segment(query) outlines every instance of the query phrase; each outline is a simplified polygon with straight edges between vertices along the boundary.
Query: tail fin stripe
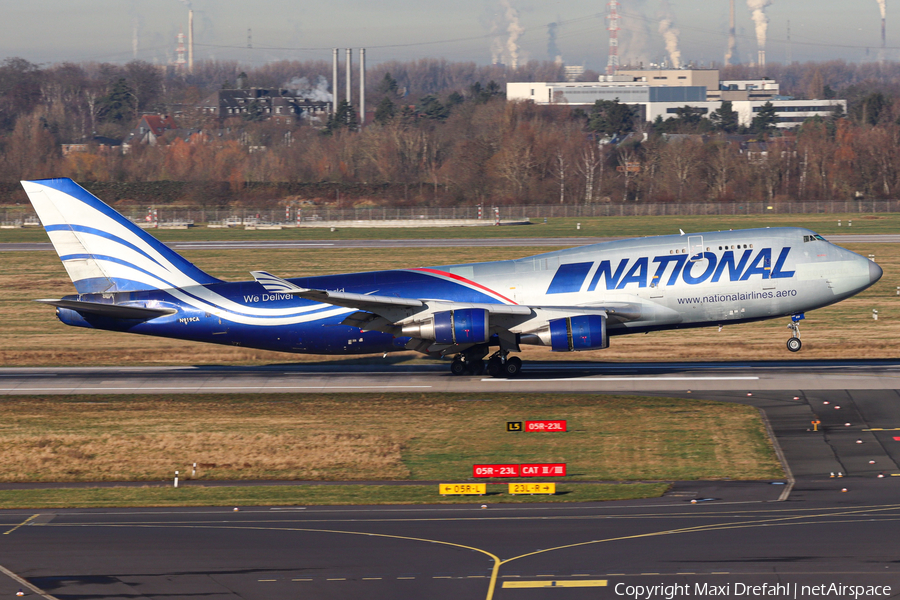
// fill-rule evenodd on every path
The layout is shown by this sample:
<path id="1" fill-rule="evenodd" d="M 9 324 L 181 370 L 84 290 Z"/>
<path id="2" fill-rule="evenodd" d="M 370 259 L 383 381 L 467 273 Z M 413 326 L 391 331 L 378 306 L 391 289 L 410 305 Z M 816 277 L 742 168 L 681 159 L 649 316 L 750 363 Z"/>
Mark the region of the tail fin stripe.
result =
<path id="1" fill-rule="evenodd" d="M 173 288 L 178 287 L 155 274 L 137 266 L 129 262 L 115 257 L 93 254 L 73 254 L 60 257 L 62 261 L 93 259 L 99 261 L 103 261 L 120 265 L 139 272 L 165 284 L 165 287 Z M 118 277 L 110 277 L 110 279 L 123 279 Z"/>
<path id="2" fill-rule="evenodd" d="M 88 254 L 87 258 L 67 261 L 66 268 L 79 293 L 115 291 L 120 280 L 131 288 L 146 276 L 132 277 L 120 267 L 98 257 L 119 256 L 180 286 L 191 286 L 221 283 L 222 281 L 204 272 L 147 232 L 71 180 L 63 178 L 21 182 L 59 255 Z M 100 262 L 113 269 L 107 273 L 99 266 Z"/>
<path id="3" fill-rule="evenodd" d="M 122 238 L 95 228 L 77 225 L 49 225 L 44 228 L 48 233 L 55 231 L 74 231 L 101 237 L 107 240 L 115 242 L 132 250 L 140 254 L 149 259 L 161 267 L 167 268 L 155 258 L 142 249 Z"/>

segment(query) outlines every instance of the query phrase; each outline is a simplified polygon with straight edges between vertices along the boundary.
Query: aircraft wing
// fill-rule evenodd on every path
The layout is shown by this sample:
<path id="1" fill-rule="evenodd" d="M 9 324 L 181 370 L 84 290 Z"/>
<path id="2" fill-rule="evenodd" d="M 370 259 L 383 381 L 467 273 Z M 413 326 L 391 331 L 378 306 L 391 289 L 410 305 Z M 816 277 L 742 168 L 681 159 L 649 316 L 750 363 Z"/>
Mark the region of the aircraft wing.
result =
<path id="1" fill-rule="evenodd" d="M 473 345 L 486 342 L 492 333 L 498 334 L 502 346 L 517 349 L 519 342 L 558 347 L 564 344 L 574 350 L 572 334 L 576 332 L 577 342 L 589 344 L 581 349 L 606 346 L 606 320 L 619 323 L 641 318 L 643 306 L 635 302 L 614 302 L 601 306 L 538 306 L 460 302 L 437 299 L 392 297 L 303 288 L 265 272 L 252 272 L 257 281 L 272 293 L 284 293 L 337 306 L 358 309 L 343 320 L 343 324 L 369 331 L 378 331 L 412 338 L 407 347 L 425 353 L 457 352 Z M 594 342 L 580 342 L 589 338 Z M 589 333 L 583 328 L 594 328 Z"/>
<path id="2" fill-rule="evenodd" d="M 61 299 L 38 299 L 37 302 L 74 310 L 78 312 L 120 319 L 138 319 L 147 320 L 176 313 L 176 309 L 166 308 L 152 308 L 81 301 Z"/>
<path id="3" fill-rule="evenodd" d="M 352 308 L 377 313 L 394 309 L 414 309 L 418 308 L 426 309 L 428 305 L 447 305 L 444 309 L 473 308 L 483 308 L 494 314 L 523 315 L 530 315 L 532 311 L 528 306 L 481 303 L 463 303 L 438 300 L 392 297 L 394 296 L 380 296 L 373 294 L 360 294 L 336 291 L 303 288 L 263 271 L 250 272 L 257 281 L 271 293 L 280 293 L 291 294 L 302 298 L 343 307 Z"/>

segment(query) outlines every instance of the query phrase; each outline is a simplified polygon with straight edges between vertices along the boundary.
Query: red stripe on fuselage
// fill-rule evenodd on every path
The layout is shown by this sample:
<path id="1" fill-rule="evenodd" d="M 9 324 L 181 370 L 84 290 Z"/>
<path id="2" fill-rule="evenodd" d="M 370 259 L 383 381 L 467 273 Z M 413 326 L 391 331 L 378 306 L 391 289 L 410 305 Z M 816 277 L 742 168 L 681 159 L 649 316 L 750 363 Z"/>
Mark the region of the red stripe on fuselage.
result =
<path id="1" fill-rule="evenodd" d="M 451 273 L 429 268 L 415 268 L 409 270 L 426 272 L 450 278 L 464 284 L 473 286 L 489 293 L 497 297 L 510 304 L 517 305 L 517 303 L 494 291 L 489 288 L 460 276 Z"/>

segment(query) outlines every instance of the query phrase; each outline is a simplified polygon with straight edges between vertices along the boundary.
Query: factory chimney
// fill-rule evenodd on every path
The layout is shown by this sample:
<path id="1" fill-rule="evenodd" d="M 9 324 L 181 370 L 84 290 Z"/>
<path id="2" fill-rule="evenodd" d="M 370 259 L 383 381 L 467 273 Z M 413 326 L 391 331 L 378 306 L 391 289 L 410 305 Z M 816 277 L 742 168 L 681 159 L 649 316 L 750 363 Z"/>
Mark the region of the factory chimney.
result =
<path id="1" fill-rule="evenodd" d="M 337 97 L 338 81 L 338 63 L 339 49 L 334 47 L 333 52 L 332 77 L 332 114 L 336 114 L 337 110 L 338 96 Z"/>
<path id="2" fill-rule="evenodd" d="M 348 105 L 352 104 L 352 90 L 351 86 L 352 74 L 352 49 L 347 47 L 346 52 L 346 101 Z"/>
<path id="3" fill-rule="evenodd" d="M 193 74 L 194 52 L 193 27 L 193 10 L 189 10 L 188 39 L 188 72 Z"/>
<path id="4" fill-rule="evenodd" d="M 360 48 L 360 57 L 359 98 L 359 123 L 361 127 L 365 122 L 365 88 L 366 52 L 364 48 Z"/>

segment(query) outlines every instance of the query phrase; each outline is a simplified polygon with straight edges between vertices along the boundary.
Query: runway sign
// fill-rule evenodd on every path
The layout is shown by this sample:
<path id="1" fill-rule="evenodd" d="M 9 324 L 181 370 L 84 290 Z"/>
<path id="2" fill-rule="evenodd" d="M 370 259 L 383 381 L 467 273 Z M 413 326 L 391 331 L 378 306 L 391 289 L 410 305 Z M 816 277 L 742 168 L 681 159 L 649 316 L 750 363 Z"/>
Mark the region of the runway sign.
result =
<path id="1" fill-rule="evenodd" d="M 518 494 L 545 494 L 554 495 L 556 492 L 555 483 L 510 483 L 508 486 L 508 493 L 513 495 Z"/>
<path id="2" fill-rule="evenodd" d="M 500 465 L 473 465 L 473 473 L 474 477 L 519 477 L 519 465 L 513 464 L 502 464 Z"/>
<path id="3" fill-rule="evenodd" d="M 520 432 L 523 430 L 522 426 L 522 422 L 507 422 L 507 432 Z"/>
<path id="4" fill-rule="evenodd" d="M 566 463 L 554 463 L 552 464 L 526 464 L 520 465 L 520 472 L 522 477 L 544 477 L 548 476 L 553 477 L 557 477 L 566 476 Z"/>
<path id="5" fill-rule="evenodd" d="M 495 465 L 483 464 L 479 464 L 473 465 L 473 476 L 477 478 L 498 477 L 561 477 L 566 476 L 566 463 L 539 463 L 537 464 L 525 464 L 521 465 L 511 464 L 499 464 Z"/>
<path id="6" fill-rule="evenodd" d="M 576 588 L 595 587 L 607 587 L 607 580 L 576 580 L 572 581 L 558 580 L 546 580 L 544 581 L 504 581 L 502 587 L 505 588 L 539 588 L 562 587 Z"/>
<path id="7" fill-rule="evenodd" d="M 567 432 L 567 424 L 566 420 L 544 420 L 542 421 L 525 421 L 525 432 Z"/>
<path id="8" fill-rule="evenodd" d="M 440 495 L 482 495 L 486 494 L 486 484 L 471 484 L 466 483 L 462 484 L 439 484 L 439 491 Z"/>

